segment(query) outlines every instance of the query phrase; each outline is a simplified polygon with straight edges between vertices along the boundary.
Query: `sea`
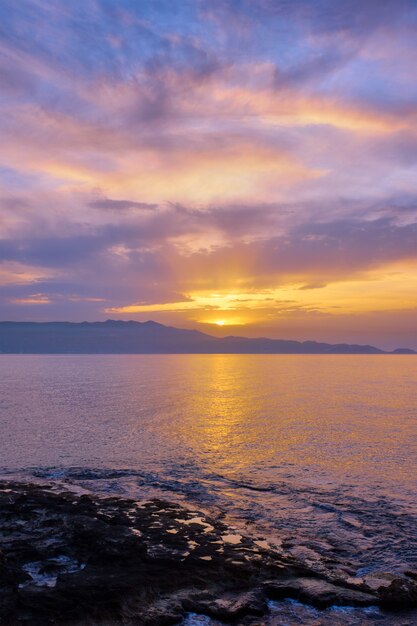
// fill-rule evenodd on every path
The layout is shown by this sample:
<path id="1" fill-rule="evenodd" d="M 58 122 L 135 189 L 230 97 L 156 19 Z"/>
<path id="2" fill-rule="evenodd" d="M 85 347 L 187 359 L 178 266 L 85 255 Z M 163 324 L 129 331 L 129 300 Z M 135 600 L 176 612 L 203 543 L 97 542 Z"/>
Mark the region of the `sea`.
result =
<path id="1" fill-rule="evenodd" d="M 158 497 L 179 502 L 216 515 L 223 515 L 230 525 L 262 538 L 314 565 L 335 559 L 344 563 L 354 576 L 381 572 L 400 573 L 417 567 L 417 357 L 405 355 L 226 355 L 0 355 L 0 477 L 52 483 L 71 489 L 85 489 L 99 495 L 119 495 L 143 499 Z M 321 624 L 341 626 L 367 623 L 390 624 L 412 624 L 380 613 L 379 609 L 330 608 L 323 612 L 290 600 L 271 604 L 270 625 Z M 183 626 L 218 624 L 205 617 L 189 615 Z"/>

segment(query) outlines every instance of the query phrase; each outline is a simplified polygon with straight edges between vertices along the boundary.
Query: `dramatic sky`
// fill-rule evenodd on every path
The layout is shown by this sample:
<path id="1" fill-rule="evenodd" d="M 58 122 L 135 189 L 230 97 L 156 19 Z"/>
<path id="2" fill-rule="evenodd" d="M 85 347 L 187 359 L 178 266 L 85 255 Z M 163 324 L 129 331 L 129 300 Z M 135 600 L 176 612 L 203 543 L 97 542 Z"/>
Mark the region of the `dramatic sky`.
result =
<path id="1" fill-rule="evenodd" d="M 417 346 L 417 0 L 2 0 L 0 10 L 0 319 L 25 320 L 56 320 L 149 319 L 213 333 L 373 343 L 382 347 Z"/>

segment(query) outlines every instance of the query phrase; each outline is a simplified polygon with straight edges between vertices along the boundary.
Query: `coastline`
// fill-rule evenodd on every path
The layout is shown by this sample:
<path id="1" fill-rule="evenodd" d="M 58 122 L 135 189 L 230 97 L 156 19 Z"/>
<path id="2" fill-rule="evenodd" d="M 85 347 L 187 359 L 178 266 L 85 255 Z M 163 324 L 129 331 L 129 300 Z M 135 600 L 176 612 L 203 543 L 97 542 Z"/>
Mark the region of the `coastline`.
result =
<path id="1" fill-rule="evenodd" d="M 324 564 L 318 569 L 260 538 L 255 538 L 227 525 L 220 519 L 175 503 L 156 498 L 139 502 L 125 497 L 100 497 L 89 494 L 75 494 L 60 487 L 2 480 L 0 484 L 1 576 L 0 622 L 36 626 L 43 624 L 99 624 L 139 624 L 158 626 L 183 623 L 193 614 L 229 623 L 250 624 L 266 623 L 272 601 L 298 601 L 321 612 L 333 607 L 362 607 L 379 611 L 389 619 L 416 619 L 413 607 L 417 607 L 417 574 L 351 577 L 342 561 Z"/>

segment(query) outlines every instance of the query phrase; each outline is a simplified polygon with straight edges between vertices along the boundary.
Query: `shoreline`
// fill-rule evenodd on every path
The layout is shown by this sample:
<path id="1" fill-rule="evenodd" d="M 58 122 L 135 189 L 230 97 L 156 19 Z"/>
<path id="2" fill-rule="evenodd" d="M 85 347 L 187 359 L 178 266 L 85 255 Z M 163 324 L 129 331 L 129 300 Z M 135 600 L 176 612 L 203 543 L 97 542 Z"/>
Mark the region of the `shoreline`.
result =
<path id="1" fill-rule="evenodd" d="M 0 569 L 0 623 L 33 626 L 52 624 L 86 624 L 91 619 L 96 624 L 139 624 L 161 626 L 165 624 L 180 624 L 189 613 L 235 624 L 257 624 L 268 615 L 270 601 L 296 600 L 322 611 L 334 606 L 347 607 L 378 607 L 389 616 L 401 610 L 401 617 L 415 619 L 413 608 L 417 606 L 417 573 L 409 572 L 403 576 L 386 574 L 352 578 L 345 570 L 343 562 L 334 562 L 321 568 L 313 567 L 263 540 L 246 535 L 218 519 L 169 501 L 156 498 L 141 502 L 123 497 L 101 497 L 75 493 L 51 486 L 3 479 L 0 483 L 0 528 L 1 536 Z"/>

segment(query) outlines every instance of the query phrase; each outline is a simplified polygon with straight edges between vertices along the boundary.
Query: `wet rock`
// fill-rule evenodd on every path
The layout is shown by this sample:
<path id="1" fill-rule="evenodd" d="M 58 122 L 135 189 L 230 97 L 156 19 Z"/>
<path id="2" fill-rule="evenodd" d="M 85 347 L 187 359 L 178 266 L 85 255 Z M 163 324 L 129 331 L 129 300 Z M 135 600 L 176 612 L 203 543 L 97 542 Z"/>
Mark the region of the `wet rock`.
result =
<path id="1" fill-rule="evenodd" d="M 267 612 L 267 604 L 263 593 L 260 590 L 237 594 L 228 594 L 218 598 L 192 602 L 191 607 L 189 603 L 185 603 L 186 609 L 191 609 L 196 612 L 205 614 L 217 619 L 228 621 L 234 621 L 246 615 L 261 616 Z"/>
<path id="2" fill-rule="evenodd" d="M 265 588 L 269 596 L 273 599 L 292 598 L 319 608 L 326 608 L 334 605 L 341 606 L 369 606 L 376 603 L 373 595 L 345 587 L 339 586 L 318 578 L 298 578 L 265 583 Z"/>
<path id="3" fill-rule="evenodd" d="M 369 606 L 378 602 L 389 608 L 411 606 L 415 601 L 415 581 L 411 578 L 390 581 L 384 589 L 372 589 L 361 583 L 356 588 L 347 580 L 333 581 L 316 566 L 231 529 L 219 519 L 158 499 L 142 503 L 123 498 L 102 498 L 54 491 L 47 487 L 15 483 L 0 483 L 0 624 L 34 626 L 100 623 L 157 626 L 179 623 L 187 611 L 237 624 L 261 624 L 268 609 L 267 598 L 295 598 L 319 608 L 337 605 Z"/>
<path id="4" fill-rule="evenodd" d="M 381 604 L 384 608 L 391 609 L 397 609 L 417 607 L 417 585 L 415 581 L 399 578 L 397 579 L 393 580 L 389 586 L 384 586 L 379 589 L 379 595 Z"/>
<path id="5" fill-rule="evenodd" d="M 383 587 L 387 587 L 398 577 L 393 574 L 388 572 L 373 571 L 374 572 L 363 575 L 361 579 L 362 581 L 362 586 L 373 591 L 379 591 Z"/>

